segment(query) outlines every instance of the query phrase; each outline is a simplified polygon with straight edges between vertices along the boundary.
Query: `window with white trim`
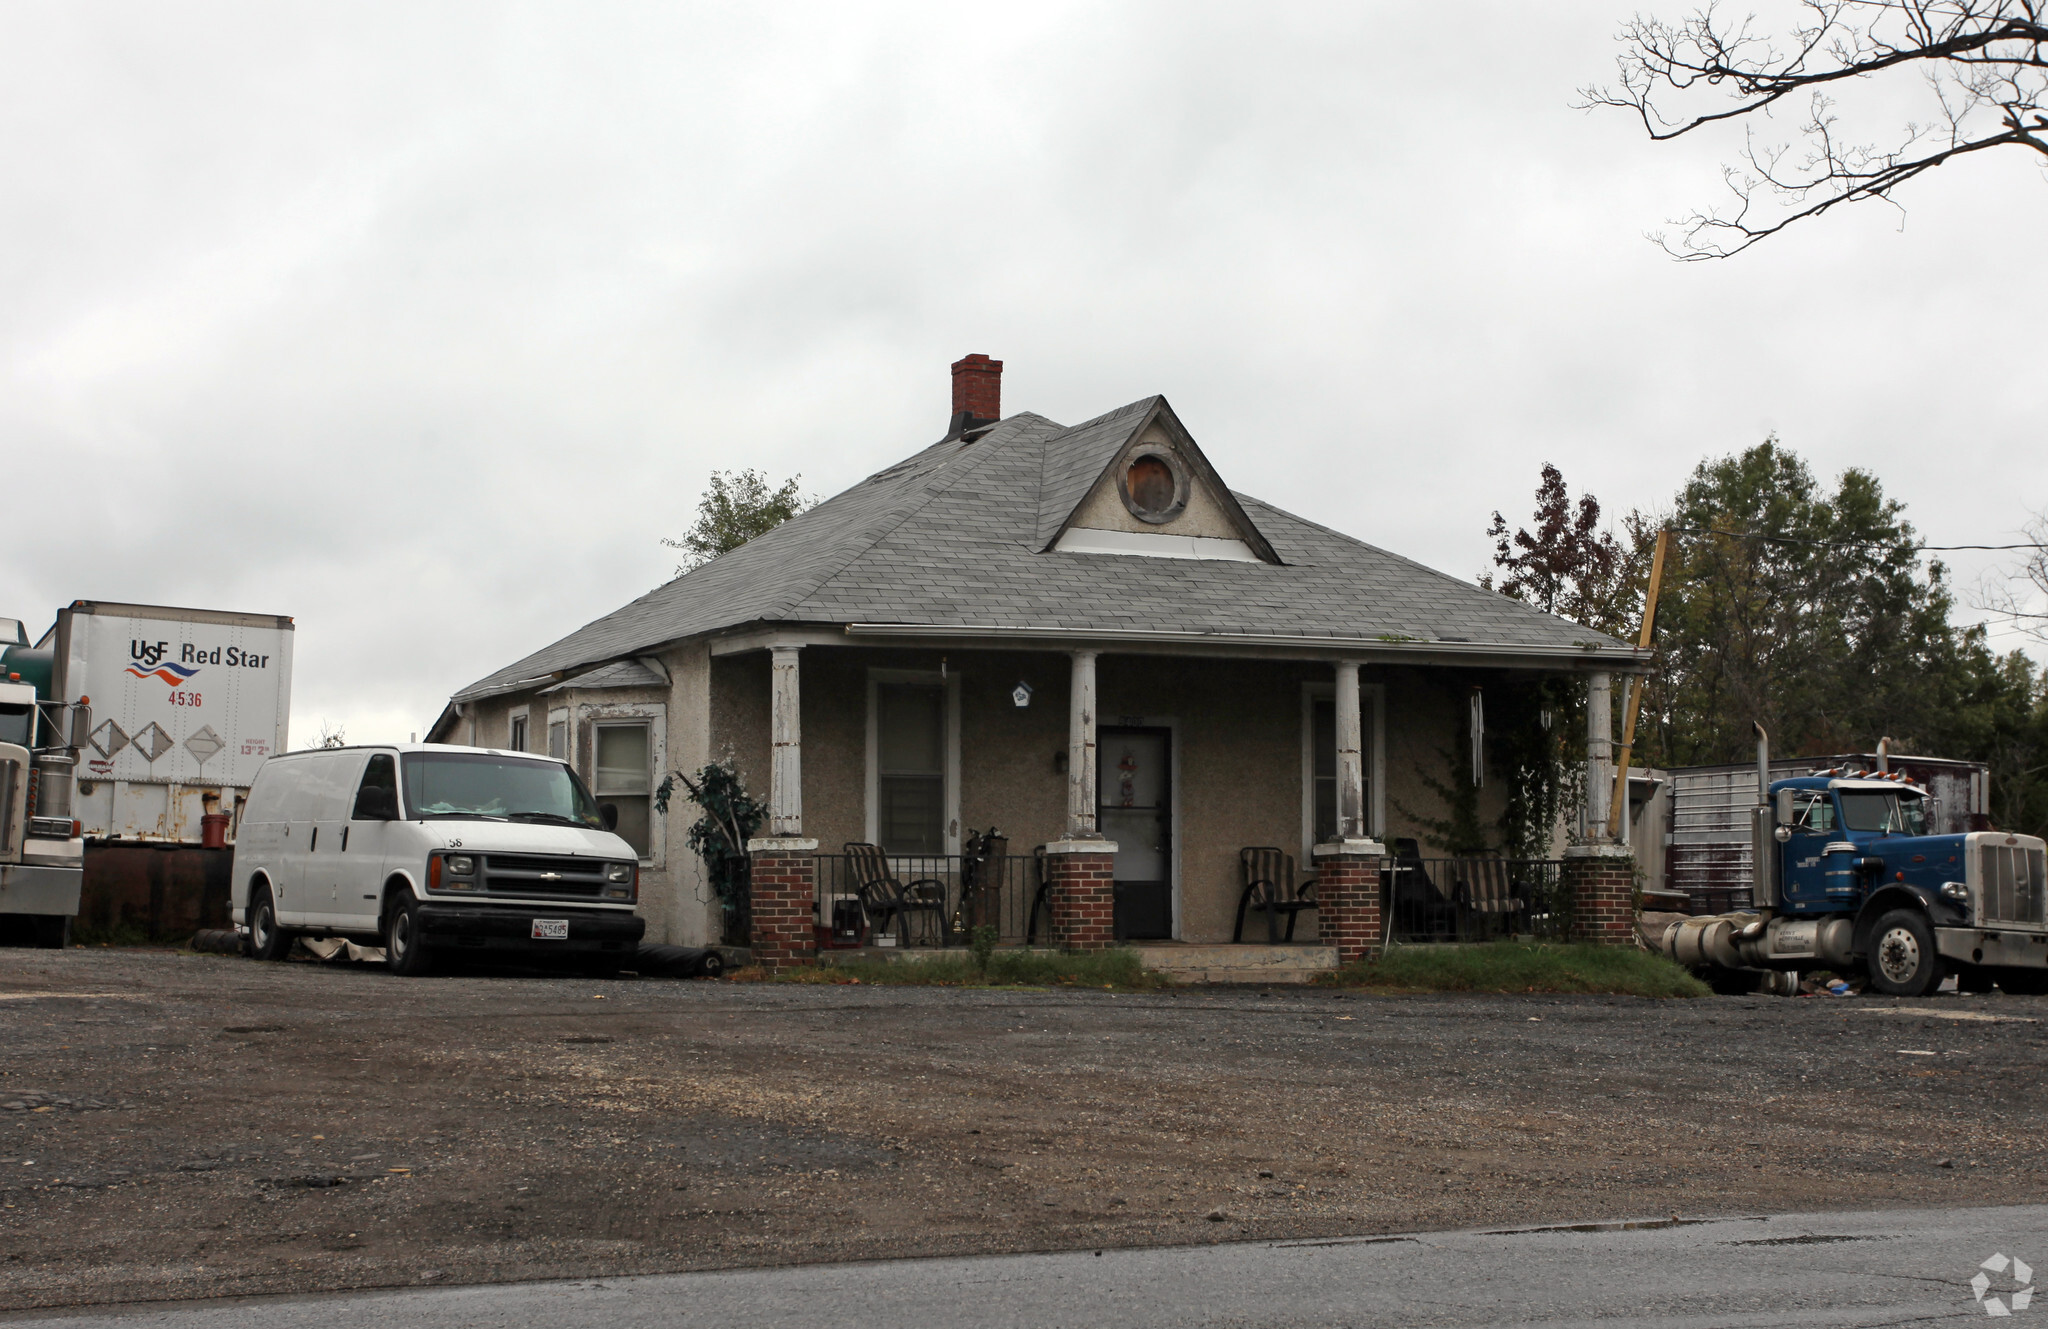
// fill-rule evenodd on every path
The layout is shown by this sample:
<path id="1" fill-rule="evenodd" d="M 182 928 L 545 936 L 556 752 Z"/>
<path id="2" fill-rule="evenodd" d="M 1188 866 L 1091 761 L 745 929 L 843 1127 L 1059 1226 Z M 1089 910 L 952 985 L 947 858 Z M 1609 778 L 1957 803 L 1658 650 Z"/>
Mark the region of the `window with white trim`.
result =
<path id="1" fill-rule="evenodd" d="M 627 841 L 642 859 L 650 858 L 652 771 L 653 748 L 650 723 L 644 721 L 598 722 L 594 729 L 594 762 L 592 792 L 600 804 L 612 804 L 618 812 L 617 833 Z"/>
<path id="2" fill-rule="evenodd" d="M 1334 684 L 1311 683 L 1304 686 L 1303 719 L 1304 849 L 1335 839 L 1337 831 L 1336 714 Z M 1380 738 L 1384 695 L 1380 685 L 1368 684 L 1360 687 L 1361 754 L 1366 835 L 1375 836 L 1383 831 L 1383 811 L 1379 795 L 1383 753 Z"/>
<path id="3" fill-rule="evenodd" d="M 524 711 L 513 713 L 509 719 L 507 749 L 514 751 L 528 751 L 528 714 Z"/>

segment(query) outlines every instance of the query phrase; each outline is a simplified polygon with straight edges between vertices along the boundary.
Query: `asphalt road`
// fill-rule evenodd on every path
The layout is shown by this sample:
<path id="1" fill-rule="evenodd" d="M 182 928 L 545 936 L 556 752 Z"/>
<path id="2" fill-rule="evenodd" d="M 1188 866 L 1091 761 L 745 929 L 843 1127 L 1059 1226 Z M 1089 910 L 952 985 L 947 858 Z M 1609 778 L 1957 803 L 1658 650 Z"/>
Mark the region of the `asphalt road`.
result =
<path id="1" fill-rule="evenodd" d="M 1058 1254 L 917 1260 L 360 1294 L 0 1316 L 0 1322 L 20 1326 L 195 1329 L 453 1328 L 542 1325 L 555 1329 L 773 1325 L 780 1329 L 859 1325 L 950 1329 L 1114 1325 L 1122 1329 L 1185 1327 L 1455 1326 L 1625 1324 L 1643 1329 L 1685 1326 L 1883 1326 L 1981 1322 L 2002 1310 L 2025 1317 L 2037 1308 L 2014 1304 L 2015 1273 L 2048 1266 L 2048 1205 L 2003 1208 L 1801 1215 L 1563 1228 L 1509 1229 Z"/>

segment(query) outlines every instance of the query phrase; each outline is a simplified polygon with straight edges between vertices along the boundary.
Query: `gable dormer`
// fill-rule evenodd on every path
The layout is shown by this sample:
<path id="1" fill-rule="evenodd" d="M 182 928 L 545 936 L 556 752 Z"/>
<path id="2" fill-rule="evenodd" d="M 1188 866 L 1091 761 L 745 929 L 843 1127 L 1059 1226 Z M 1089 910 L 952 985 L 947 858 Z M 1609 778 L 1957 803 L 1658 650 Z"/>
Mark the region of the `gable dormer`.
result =
<path id="1" fill-rule="evenodd" d="M 1045 551 L 1271 563 L 1281 562 L 1164 400 L 1158 397 L 1121 440 L 1113 440 L 1108 460 L 1078 503 L 1068 513 Z"/>

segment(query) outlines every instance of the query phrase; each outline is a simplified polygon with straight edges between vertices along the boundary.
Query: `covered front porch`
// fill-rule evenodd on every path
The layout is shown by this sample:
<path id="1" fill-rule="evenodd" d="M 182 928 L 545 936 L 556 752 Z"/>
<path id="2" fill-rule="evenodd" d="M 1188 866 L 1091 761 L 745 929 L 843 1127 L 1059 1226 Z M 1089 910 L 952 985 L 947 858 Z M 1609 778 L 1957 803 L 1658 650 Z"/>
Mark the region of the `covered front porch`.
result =
<path id="1" fill-rule="evenodd" d="M 859 624 L 739 635 L 712 644 L 712 750 L 729 750 L 751 783 L 765 770 L 769 823 L 752 844 L 752 946 L 769 963 L 802 962 L 838 948 L 922 949 L 966 945 L 985 927 L 1001 946 L 1318 947 L 1345 961 L 1392 942 L 1560 932 L 1570 926 L 1555 855 L 1533 864 L 1495 852 L 1458 858 L 1425 846 L 1456 818 L 1494 826 L 1513 797 L 1508 781 L 1489 771 L 1487 709 L 1502 723 L 1562 687 L 1588 700 L 1589 787 L 1605 792 L 1612 747 L 1605 729 L 1611 662 L 1435 644 L 1014 630 L 977 633 Z"/>

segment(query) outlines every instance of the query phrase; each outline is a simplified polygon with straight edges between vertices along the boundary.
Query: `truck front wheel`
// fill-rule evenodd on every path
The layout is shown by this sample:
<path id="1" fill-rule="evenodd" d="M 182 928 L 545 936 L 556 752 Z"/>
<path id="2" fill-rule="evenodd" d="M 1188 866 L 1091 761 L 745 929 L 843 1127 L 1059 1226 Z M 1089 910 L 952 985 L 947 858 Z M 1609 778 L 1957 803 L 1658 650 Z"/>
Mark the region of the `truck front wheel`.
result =
<path id="1" fill-rule="evenodd" d="M 1925 995 L 1939 982 L 1942 972 L 1931 926 L 1924 915 L 1913 909 L 1897 909 L 1880 916 L 1871 935 L 1868 968 L 1872 986 L 1886 995 L 1913 997 Z"/>
<path id="2" fill-rule="evenodd" d="M 250 953 L 253 958 L 269 961 L 282 961 L 289 956 L 295 941 L 294 935 L 279 926 L 271 893 L 267 887 L 259 887 L 247 911 Z"/>

